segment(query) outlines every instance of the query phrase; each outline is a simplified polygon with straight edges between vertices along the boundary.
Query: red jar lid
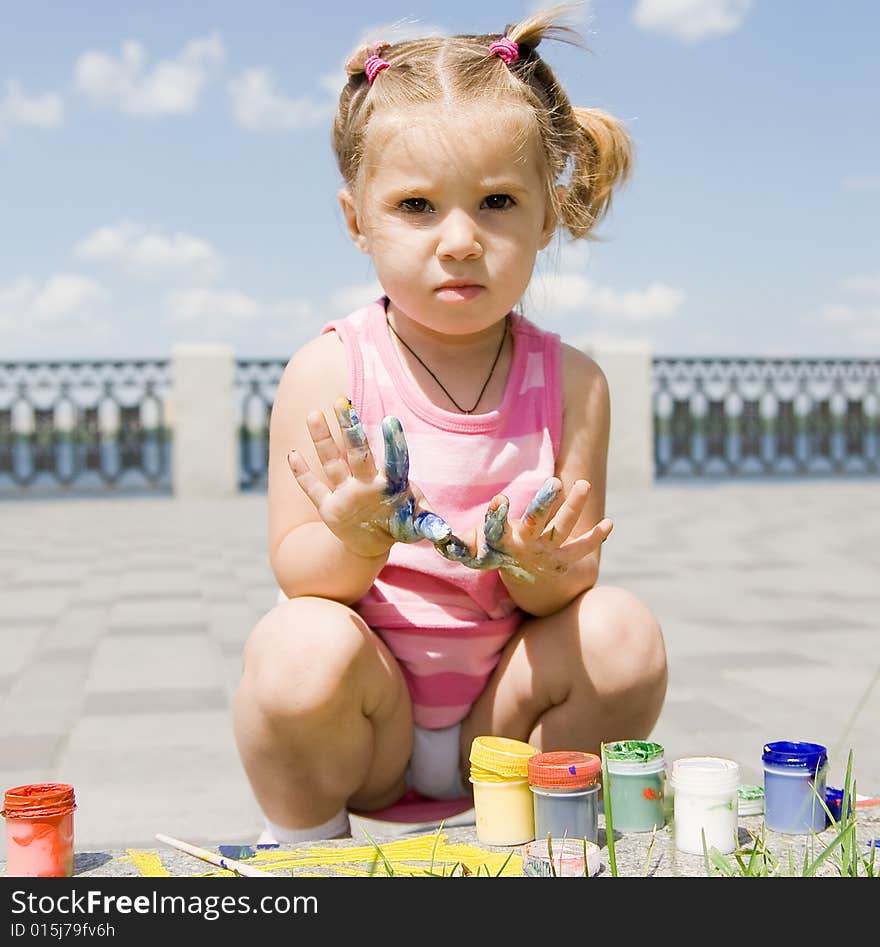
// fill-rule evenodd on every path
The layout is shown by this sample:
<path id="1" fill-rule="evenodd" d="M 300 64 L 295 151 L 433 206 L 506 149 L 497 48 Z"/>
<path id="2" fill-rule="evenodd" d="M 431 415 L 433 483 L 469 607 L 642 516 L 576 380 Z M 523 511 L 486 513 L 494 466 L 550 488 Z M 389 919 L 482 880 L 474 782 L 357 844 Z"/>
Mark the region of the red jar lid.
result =
<path id="1" fill-rule="evenodd" d="M 59 783 L 25 785 L 12 788 L 5 792 L 2 815 L 7 819 L 31 819 L 50 818 L 70 814 L 76 807 L 73 786 Z"/>
<path id="2" fill-rule="evenodd" d="M 585 788 L 597 782 L 601 771 L 601 760 L 596 754 L 574 751 L 552 751 L 534 755 L 528 759 L 528 776 L 530 785 L 542 788 Z"/>

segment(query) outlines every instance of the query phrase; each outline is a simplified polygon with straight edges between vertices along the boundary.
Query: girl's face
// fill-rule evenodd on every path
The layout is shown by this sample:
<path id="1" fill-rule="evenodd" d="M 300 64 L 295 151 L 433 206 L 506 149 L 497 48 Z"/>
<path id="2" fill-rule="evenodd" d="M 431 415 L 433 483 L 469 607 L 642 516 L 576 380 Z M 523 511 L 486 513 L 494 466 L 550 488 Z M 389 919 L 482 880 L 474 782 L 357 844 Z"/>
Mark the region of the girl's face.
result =
<path id="1" fill-rule="evenodd" d="M 520 300 L 530 280 L 538 251 L 548 245 L 556 225 L 550 208 L 536 135 L 521 110 L 502 105 L 493 112 L 467 107 L 440 109 L 430 103 L 392 121 L 376 116 L 368 130 L 365 157 L 356 199 L 346 190 L 339 195 L 350 234 L 358 247 L 371 256 L 379 281 L 396 307 L 427 329 L 445 334 L 468 334 L 485 330 L 498 321 Z"/>

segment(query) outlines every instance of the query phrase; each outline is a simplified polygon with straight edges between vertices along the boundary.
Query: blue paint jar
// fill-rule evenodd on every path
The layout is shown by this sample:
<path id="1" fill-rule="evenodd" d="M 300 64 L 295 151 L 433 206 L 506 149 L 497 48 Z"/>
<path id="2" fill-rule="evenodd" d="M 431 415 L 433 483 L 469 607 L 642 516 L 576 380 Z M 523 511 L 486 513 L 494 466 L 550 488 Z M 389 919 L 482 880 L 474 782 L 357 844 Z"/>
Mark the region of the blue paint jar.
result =
<path id="1" fill-rule="evenodd" d="M 842 821 L 843 789 L 828 786 L 826 789 L 826 803 L 834 819 L 838 822 Z M 851 815 L 852 811 L 853 801 L 852 796 L 848 801 L 847 816 Z"/>
<path id="2" fill-rule="evenodd" d="M 765 744 L 762 756 L 764 775 L 765 803 L 765 824 L 768 829 L 785 834 L 804 835 L 823 831 L 826 826 L 826 813 L 822 803 L 826 796 L 827 748 L 819 743 L 778 741 Z"/>

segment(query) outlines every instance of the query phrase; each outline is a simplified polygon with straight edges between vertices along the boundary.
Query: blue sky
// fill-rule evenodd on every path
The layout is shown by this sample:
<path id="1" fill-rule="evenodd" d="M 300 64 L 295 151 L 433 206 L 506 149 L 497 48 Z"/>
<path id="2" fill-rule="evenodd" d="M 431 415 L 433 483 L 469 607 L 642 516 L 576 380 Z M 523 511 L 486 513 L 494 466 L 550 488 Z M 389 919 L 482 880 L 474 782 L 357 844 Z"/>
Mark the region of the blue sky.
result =
<path id="1" fill-rule="evenodd" d="M 0 0 L 0 358 L 167 356 L 175 341 L 224 341 L 241 356 L 287 357 L 326 321 L 372 299 L 379 292 L 368 260 L 348 243 L 335 195 L 340 182 L 329 144 L 329 126 L 345 60 L 359 40 L 408 33 L 497 31 L 535 8 L 530 2 L 393 0 L 312 4 L 263 0 L 204 3 Z M 637 145 L 634 176 L 601 229 L 602 243 L 557 241 L 543 257 L 525 303 L 527 315 L 570 341 L 647 340 L 657 354 L 880 355 L 880 56 L 880 4 L 870 0 L 595 0 L 584 5 L 581 28 L 591 52 L 547 41 L 541 52 L 556 69 L 574 104 L 605 108 L 625 121 Z"/>

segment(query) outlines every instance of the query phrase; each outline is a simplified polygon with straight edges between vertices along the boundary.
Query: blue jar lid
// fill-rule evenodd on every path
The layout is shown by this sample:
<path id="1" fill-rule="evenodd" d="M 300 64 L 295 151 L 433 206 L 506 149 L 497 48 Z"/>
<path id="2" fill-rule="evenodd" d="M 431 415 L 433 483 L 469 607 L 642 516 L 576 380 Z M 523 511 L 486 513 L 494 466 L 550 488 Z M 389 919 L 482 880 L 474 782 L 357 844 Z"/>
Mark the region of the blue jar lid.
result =
<path id="1" fill-rule="evenodd" d="M 804 769 L 810 772 L 815 772 L 823 767 L 827 761 L 827 750 L 825 746 L 816 743 L 804 742 L 777 741 L 765 744 L 763 749 L 762 760 L 766 763 L 777 766 Z"/>

